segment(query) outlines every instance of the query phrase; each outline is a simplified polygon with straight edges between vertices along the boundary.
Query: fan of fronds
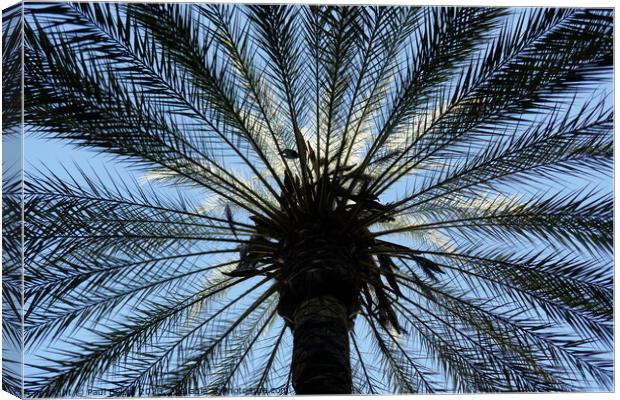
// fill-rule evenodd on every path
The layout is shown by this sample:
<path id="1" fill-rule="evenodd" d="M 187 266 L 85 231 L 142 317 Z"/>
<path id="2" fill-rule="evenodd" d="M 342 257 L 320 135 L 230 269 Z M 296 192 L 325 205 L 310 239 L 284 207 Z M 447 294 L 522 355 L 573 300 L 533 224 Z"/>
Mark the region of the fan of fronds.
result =
<path id="1" fill-rule="evenodd" d="M 288 328 L 291 264 L 311 265 L 314 257 L 328 257 L 337 237 L 357 263 L 350 275 L 361 292 L 341 294 L 352 306 L 351 356 L 356 393 L 604 390 L 613 387 L 611 352 L 613 341 L 612 195 L 609 186 L 613 153 L 613 111 L 608 94 L 613 65 L 613 13 L 608 10 L 207 5 L 203 4 L 25 4 L 25 108 L 28 133 L 105 151 L 145 172 L 141 182 L 132 183 L 101 170 L 32 171 L 25 177 L 25 324 L 27 387 L 29 396 L 87 395 L 96 389 L 112 395 L 224 394 L 243 387 L 256 394 L 289 393 L 291 337 Z M 330 234 L 320 243 L 328 254 L 315 254 L 317 231 Z M 329 282 L 307 282 L 308 291 Z"/>

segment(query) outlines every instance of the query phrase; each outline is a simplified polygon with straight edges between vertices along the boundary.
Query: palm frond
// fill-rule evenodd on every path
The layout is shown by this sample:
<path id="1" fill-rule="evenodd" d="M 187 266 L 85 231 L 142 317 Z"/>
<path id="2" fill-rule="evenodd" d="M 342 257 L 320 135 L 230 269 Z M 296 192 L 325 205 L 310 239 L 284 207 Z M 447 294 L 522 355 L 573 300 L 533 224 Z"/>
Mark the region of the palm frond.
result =
<path id="1" fill-rule="evenodd" d="M 39 69 L 25 71 L 31 82 L 27 95 L 32 102 L 27 118 L 29 123 L 57 137 L 73 140 L 81 144 L 103 148 L 120 155 L 137 157 L 146 164 L 163 166 L 189 182 L 205 187 L 245 208 L 249 207 L 238 200 L 237 196 L 268 213 L 269 209 L 263 198 L 248 187 L 233 173 L 223 166 L 222 156 L 202 148 L 195 124 L 187 135 L 187 124 L 183 122 L 179 125 L 178 119 L 173 120 L 165 113 L 170 107 L 144 94 L 142 86 L 114 70 L 114 65 L 125 65 L 129 62 L 125 53 L 121 53 L 119 60 L 111 59 L 103 64 L 99 62 L 100 43 L 96 41 L 101 31 L 95 26 L 94 46 L 88 40 L 72 42 L 67 39 L 58 39 L 39 25 L 37 31 L 26 30 L 29 46 L 27 53 L 28 64 Z M 230 138 L 224 138 L 236 154 L 241 153 Z M 160 85 L 166 82 L 159 78 Z M 247 165 L 251 163 L 244 156 Z M 36 12 L 37 22 L 40 14 Z M 100 81 L 104 75 L 104 83 Z"/>
<path id="2" fill-rule="evenodd" d="M 281 103 L 288 116 L 288 122 L 285 128 L 293 132 L 296 148 L 300 156 L 301 174 L 304 183 L 308 182 L 307 148 L 301 129 L 305 119 L 303 113 L 306 93 L 300 75 L 302 59 L 301 47 L 295 39 L 296 35 L 296 22 L 299 18 L 295 12 L 295 8 L 282 6 L 266 6 L 259 5 L 249 7 L 247 14 L 254 24 L 254 28 L 250 33 L 251 37 L 259 44 L 262 51 L 258 53 L 267 67 L 266 73 L 269 78 L 276 97 L 275 104 Z"/>
<path id="3" fill-rule="evenodd" d="M 417 192 L 396 202 L 399 210 L 413 210 L 420 205 L 443 196 L 463 195 L 475 197 L 486 190 L 497 190 L 499 184 L 513 183 L 532 186 L 535 175 L 541 178 L 556 177 L 558 172 L 565 174 L 582 174 L 589 168 L 595 168 L 599 171 L 610 166 L 608 161 L 612 154 L 612 138 L 613 112 L 604 109 L 602 102 L 593 107 L 587 103 L 571 119 L 568 112 L 562 120 L 551 118 L 534 126 L 528 131 L 518 135 L 511 135 L 508 140 L 498 140 L 495 145 L 489 145 L 483 153 L 464 158 L 457 167 L 429 175 L 420 182 Z"/>
<path id="4" fill-rule="evenodd" d="M 539 196 L 532 199 L 496 198 L 491 197 L 487 202 L 478 200 L 448 199 L 450 207 L 438 208 L 429 207 L 425 210 L 417 210 L 419 215 L 428 214 L 427 220 L 415 224 L 376 232 L 375 237 L 402 232 L 425 230 L 450 230 L 458 228 L 459 234 L 465 235 L 469 232 L 483 232 L 501 239 L 511 240 L 517 237 L 532 241 L 537 239 L 563 246 L 571 245 L 578 247 L 583 246 L 592 251 L 611 251 L 613 246 L 611 239 L 613 202 L 611 196 L 598 197 L 595 191 L 585 192 L 578 193 L 571 192 L 550 197 L 546 196 Z"/>
<path id="5" fill-rule="evenodd" d="M 530 18 L 523 16 L 518 20 L 516 29 L 505 28 L 504 32 L 494 44 L 487 49 L 481 60 L 475 59 L 469 68 L 464 71 L 451 95 L 445 92 L 445 105 L 440 103 L 438 110 L 427 113 L 424 121 L 414 132 L 414 139 L 382 174 L 392 177 L 382 184 L 384 189 L 431 156 L 439 155 L 451 145 L 467 140 L 479 140 L 503 124 L 511 125 L 519 120 L 518 115 L 526 110 L 542 111 L 553 102 L 561 101 L 589 82 L 596 82 L 602 79 L 611 66 L 611 51 L 609 15 L 606 11 L 543 9 L 533 11 L 537 14 Z M 402 158 L 404 165 L 397 165 Z"/>
<path id="6" fill-rule="evenodd" d="M 22 30 L 24 21 L 19 7 L 7 9 L 3 11 L 2 36 L 2 65 L 3 69 L 2 76 L 2 128 L 4 137 L 18 133 L 22 115 L 22 82 L 20 78 L 22 74 L 23 69 L 21 61 L 21 49 L 23 45 Z"/>
<path id="7" fill-rule="evenodd" d="M 394 98 L 389 99 L 389 107 L 379 117 L 377 136 L 362 163 L 364 168 L 369 164 L 378 151 L 393 134 L 399 125 L 408 123 L 416 114 L 417 108 L 436 95 L 437 88 L 448 79 L 451 71 L 459 67 L 473 50 L 480 35 L 493 26 L 494 22 L 504 12 L 500 9 L 468 8 L 456 8 L 429 9 L 425 16 L 423 27 L 412 40 L 416 40 L 419 46 L 415 46 L 415 64 L 404 64 L 397 75 L 396 88 L 393 92 Z"/>
<path id="8" fill-rule="evenodd" d="M 368 324 L 382 354 L 385 359 L 385 365 L 387 376 L 391 377 L 394 386 L 399 392 L 408 393 L 418 393 L 420 392 L 431 393 L 435 392 L 431 372 L 427 370 L 407 352 L 402 347 L 394 337 L 389 333 L 385 333 L 377 327 L 372 319 L 366 318 Z"/>
<path id="9" fill-rule="evenodd" d="M 610 372 L 608 363 L 600 362 L 597 351 L 590 348 L 588 340 L 564 339 L 561 334 L 553 333 L 551 326 L 530 316 L 524 316 L 523 309 L 502 305 L 490 305 L 488 300 L 483 301 L 469 298 L 462 295 L 454 295 L 443 289 L 432 287 L 432 296 L 410 286 L 404 285 L 432 302 L 432 309 L 420 302 L 405 301 L 409 306 L 414 306 L 425 313 L 430 318 L 424 327 L 429 328 L 428 323 L 439 325 L 432 328 L 443 340 L 443 346 L 461 345 L 466 347 L 444 349 L 448 354 L 440 356 L 447 359 L 460 356 L 471 358 L 469 362 L 456 362 L 450 368 L 466 367 L 455 372 L 455 379 L 471 380 L 468 384 L 472 391 L 495 391 L 504 385 L 505 390 L 540 391 L 555 390 L 567 390 L 567 384 L 596 379 L 602 382 L 609 382 Z M 420 322 L 416 314 L 406 308 L 400 308 L 401 311 Z M 565 370 L 559 362 L 569 360 L 574 369 Z M 502 353 L 502 357 L 492 361 L 497 355 Z M 507 363 L 515 363 L 509 367 L 501 365 Z M 574 374 L 567 379 L 564 374 Z M 429 343 L 439 344 L 434 340 Z M 417 330 L 419 324 L 414 324 Z"/>
<path id="10" fill-rule="evenodd" d="M 60 396 L 72 394 L 87 382 L 95 382 L 96 378 L 120 361 L 133 365 L 139 369 L 129 369 L 121 382 L 117 382 L 117 394 L 136 394 L 153 389 L 150 385 L 141 386 L 141 382 L 148 382 L 158 375 L 152 372 L 163 366 L 161 360 L 175 348 L 173 347 L 161 356 L 158 344 L 160 340 L 167 340 L 165 332 L 178 325 L 180 320 L 192 320 L 193 306 L 205 302 L 212 297 L 230 289 L 231 285 L 226 283 L 230 278 L 213 282 L 212 286 L 208 286 L 196 292 L 190 297 L 176 299 L 176 305 L 172 307 L 154 301 L 147 304 L 145 309 L 125 322 L 118 321 L 111 332 L 102 333 L 100 342 L 80 341 L 75 342 L 80 348 L 76 351 L 65 350 L 60 352 L 73 357 L 71 361 L 66 363 L 59 368 L 46 368 L 48 373 L 53 371 L 56 375 L 40 385 L 34 393 L 47 396 Z M 201 321 L 200 328 L 222 314 L 236 303 L 245 297 L 240 297 L 217 310 L 205 321 Z M 252 287 L 246 294 L 251 292 L 265 283 L 265 279 Z M 150 345 L 152 353 L 144 352 L 144 347 Z M 182 330 L 176 334 L 182 334 L 181 341 L 188 335 Z"/>

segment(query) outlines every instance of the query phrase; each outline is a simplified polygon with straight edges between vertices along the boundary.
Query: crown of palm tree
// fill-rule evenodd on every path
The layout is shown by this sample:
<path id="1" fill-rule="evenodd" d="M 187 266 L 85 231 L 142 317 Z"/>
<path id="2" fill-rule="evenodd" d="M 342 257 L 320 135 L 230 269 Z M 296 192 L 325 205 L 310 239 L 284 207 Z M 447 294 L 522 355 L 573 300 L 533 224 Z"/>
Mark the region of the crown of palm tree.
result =
<path id="1" fill-rule="evenodd" d="M 278 387 L 289 393 L 293 314 L 303 299 L 329 294 L 341 300 L 349 317 L 354 392 L 362 393 L 460 391 L 528 391 L 608 389 L 613 383 L 610 351 L 613 343 L 612 194 L 597 182 L 609 183 L 613 152 L 613 111 L 605 94 L 613 65 L 613 14 L 610 10 L 303 6 L 241 6 L 204 4 L 26 3 L 23 29 L 25 131 L 109 152 L 147 172 L 142 182 L 133 183 L 98 170 L 73 169 L 67 178 L 47 169 L 28 173 L 24 183 L 25 393 L 32 396 L 89 395 L 89 390 L 105 389 L 114 395 L 140 395 L 222 393 L 244 387 L 259 395 Z M 19 281 L 19 245 L 6 239 L 4 302 L 16 306 L 13 317 L 5 316 L 4 340 L 19 346 Z M 20 219 L 21 181 L 5 178 L 4 221 Z M 21 52 L 19 25 L 7 17 L 3 18 L 5 66 Z M 6 105 L 19 96 L 21 87 L 10 88 L 3 75 Z M 4 237 L 15 239 L 21 225 L 5 223 Z M 19 394 L 19 378 L 2 385 Z M 595 184 L 578 184 L 584 176 Z"/>

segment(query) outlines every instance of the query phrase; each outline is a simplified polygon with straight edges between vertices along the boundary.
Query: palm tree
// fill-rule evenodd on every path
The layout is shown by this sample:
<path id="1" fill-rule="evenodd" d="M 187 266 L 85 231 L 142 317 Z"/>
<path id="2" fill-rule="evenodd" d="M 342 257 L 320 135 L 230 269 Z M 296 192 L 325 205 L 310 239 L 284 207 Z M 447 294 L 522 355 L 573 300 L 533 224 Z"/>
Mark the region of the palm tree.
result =
<path id="1" fill-rule="evenodd" d="M 63 171 L 36 169 L 5 183 L 5 215 L 20 216 L 20 194 L 24 189 L 25 386 L 26 396 L 235 394 L 241 389 L 253 393 L 379 393 L 610 390 L 613 386 L 612 192 L 609 186 L 613 153 L 613 106 L 609 97 L 613 63 L 613 11 L 596 9 L 525 9 L 436 7 L 262 6 L 200 4 L 26 3 L 23 23 L 25 135 L 58 140 L 107 153 L 136 174 L 76 166 Z M 19 310 L 19 301 L 5 295 L 5 302 Z"/>

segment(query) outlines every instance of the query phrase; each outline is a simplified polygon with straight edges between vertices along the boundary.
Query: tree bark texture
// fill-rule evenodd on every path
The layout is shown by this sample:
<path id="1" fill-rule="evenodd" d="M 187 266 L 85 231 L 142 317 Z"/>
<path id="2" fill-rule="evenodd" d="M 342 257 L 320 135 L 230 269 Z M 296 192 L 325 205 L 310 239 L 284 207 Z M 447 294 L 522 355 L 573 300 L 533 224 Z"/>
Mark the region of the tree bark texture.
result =
<path id="1" fill-rule="evenodd" d="M 308 299 L 299 305 L 294 315 L 294 346 L 292 364 L 292 383 L 297 394 L 350 394 L 352 389 L 352 379 L 349 354 L 349 319 L 346 308 L 341 301 L 332 296 L 321 296 Z"/>
<path id="2" fill-rule="evenodd" d="M 337 220 L 328 220 L 321 223 L 311 222 L 302 226 L 290 237 L 289 242 L 282 253 L 283 265 L 278 277 L 280 283 L 278 312 L 285 320 L 293 333 L 294 345 L 291 369 L 293 386 L 297 394 L 350 394 L 352 387 L 349 346 L 349 333 L 361 306 L 361 280 L 357 251 L 367 248 L 367 244 L 359 242 L 342 229 L 344 222 Z"/>

